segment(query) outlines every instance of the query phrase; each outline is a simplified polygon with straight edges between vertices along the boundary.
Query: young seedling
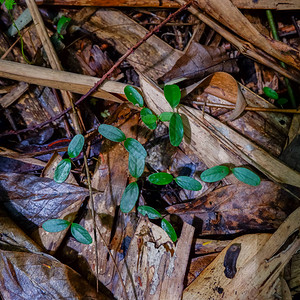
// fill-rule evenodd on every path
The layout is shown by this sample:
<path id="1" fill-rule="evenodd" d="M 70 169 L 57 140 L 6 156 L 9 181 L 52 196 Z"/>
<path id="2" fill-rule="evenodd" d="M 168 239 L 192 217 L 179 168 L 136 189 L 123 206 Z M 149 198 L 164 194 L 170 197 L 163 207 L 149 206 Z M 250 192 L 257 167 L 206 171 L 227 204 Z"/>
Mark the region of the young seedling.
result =
<path id="1" fill-rule="evenodd" d="M 167 101 L 170 105 L 173 110 L 172 112 L 163 112 L 158 116 L 154 114 L 149 108 L 144 107 L 144 101 L 142 96 L 138 90 L 131 86 L 125 86 L 124 92 L 128 100 L 133 104 L 138 106 L 142 108 L 140 115 L 143 122 L 149 129 L 154 130 L 157 126 L 158 120 L 165 122 L 170 122 L 169 127 L 169 133 L 170 143 L 174 146 L 179 146 L 183 138 L 184 132 L 183 124 L 181 115 L 173 111 L 180 104 L 181 94 L 179 87 L 176 85 L 166 85 L 164 89 L 164 94 Z"/>
<path id="2" fill-rule="evenodd" d="M 54 179 L 57 183 L 61 183 L 65 181 L 68 177 L 71 170 L 71 163 L 72 165 L 70 158 L 76 158 L 81 152 L 83 148 L 84 144 L 84 139 L 83 135 L 79 134 L 74 136 L 74 137 L 71 141 L 68 147 L 68 152 L 69 158 L 65 159 L 62 160 L 57 166 L 55 170 Z"/>
<path id="3" fill-rule="evenodd" d="M 281 107 L 288 102 L 288 99 L 286 98 L 282 98 L 284 97 L 279 98 L 279 96 L 277 92 L 272 89 L 268 87 L 264 87 L 263 90 L 266 96 L 270 98 L 275 100 L 277 103 L 277 104 L 281 106 Z"/>
<path id="4" fill-rule="evenodd" d="M 145 216 L 147 215 L 149 219 L 161 219 L 161 225 L 162 229 L 166 231 L 166 232 L 174 243 L 177 239 L 177 235 L 172 225 L 164 218 L 162 218 L 162 215 L 155 209 L 149 206 L 139 206 L 138 208 L 138 212 Z"/>
<path id="5" fill-rule="evenodd" d="M 51 219 L 49 220 L 48 220 L 42 224 L 43 229 L 48 232 L 59 232 L 64 230 L 70 226 L 71 224 L 71 233 L 75 239 L 79 242 L 83 244 L 91 244 L 92 242 L 92 238 L 89 233 L 85 228 L 80 225 L 76 223 L 70 223 L 69 221 L 61 219 Z"/>
<path id="6" fill-rule="evenodd" d="M 236 167 L 230 168 L 226 166 L 215 166 L 202 172 L 200 178 L 205 182 L 215 182 L 221 180 L 227 176 L 230 172 L 239 180 L 244 183 L 249 184 L 247 185 L 257 186 L 260 184 L 261 180 L 259 176 L 250 170 L 246 168 L 242 167 Z"/>

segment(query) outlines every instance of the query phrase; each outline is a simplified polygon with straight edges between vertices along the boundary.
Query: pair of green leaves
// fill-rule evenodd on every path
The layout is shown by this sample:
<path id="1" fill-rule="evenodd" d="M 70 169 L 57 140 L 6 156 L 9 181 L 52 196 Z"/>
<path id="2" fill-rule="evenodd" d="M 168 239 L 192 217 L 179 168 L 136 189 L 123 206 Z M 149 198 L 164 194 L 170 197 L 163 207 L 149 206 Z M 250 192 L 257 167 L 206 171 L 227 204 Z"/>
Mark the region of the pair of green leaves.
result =
<path id="1" fill-rule="evenodd" d="M 271 98 L 272 99 L 276 100 L 279 105 L 283 105 L 287 103 L 288 101 L 288 99 L 286 98 L 279 98 L 279 97 L 278 93 L 274 90 L 268 87 L 264 87 L 263 90 L 263 91 L 267 97 Z"/>
<path id="2" fill-rule="evenodd" d="M 63 159 L 58 165 L 55 170 L 54 179 L 57 183 L 61 183 L 65 181 L 69 175 L 69 174 L 71 170 L 71 161 L 68 157 L 67 159 Z M 71 141 L 68 147 L 68 154 L 70 158 L 74 158 L 78 156 L 81 152 L 83 148 L 84 144 L 84 136 L 80 134 L 79 134 L 74 136 L 74 137 Z"/>
<path id="3" fill-rule="evenodd" d="M 116 142 L 124 142 L 124 147 L 129 153 L 128 167 L 131 175 L 136 178 L 140 177 L 144 171 L 145 164 L 145 160 L 147 153 L 145 149 L 136 139 L 130 138 L 126 138 L 125 134 L 119 129 L 111 125 L 101 124 L 98 129 L 99 133 L 109 140 Z"/>
<path id="4" fill-rule="evenodd" d="M 231 171 L 236 178 L 241 181 L 249 185 L 256 186 L 260 184 L 260 177 L 249 169 L 241 167 L 228 168 L 227 166 L 215 166 L 202 172 L 201 177 L 200 175 L 201 180 L 205 181 L 206 182 L 215 182 L 221 180 L 227 176 L 230 172 Z"/>
<path id="5" fill-rule="evenodd" d="M 181 142 L 183 138 L 184 132 L 183 124 L 181 116 L 177 113 L 173 112 L 163 112 L 160 116 L 156 116 L 152 111 L 144 106 L 144 101 L 142 95 L 134 87 L 130 86 L 125 86 L 124 92 L 128 100 L 135 105 L 142 107 L 140 114 L 141 118 L 144 123 L 149 129 L 154 130 L 157 126 L 157 121 L 160 120 L 163 122 L 170 122 L 169 127 L 169 133 L 170 141 L 172 145 L 177 147 Z M 172 108 L 173 110 L 179 105 L 181 97 L 181 93 L 179 87 L 176 85 L 166 85 L 164 89 L 164 94 L 166 99 Z"/>
<path id="6" fill-rule="evenodd" d="M 50 232 L 59 232 L 66 229 L 67 228 L 71 225 L 71 233 L 75 239 L 79 242 L 83 244 L 91 244 L 92 242 L 92 238 L 89 233 L 85 228 L 80 225 L 76 223 L 70 223 L 69 221 L 61 219 L 51 219 L 45 222 L 44 222 L 42 226 L 45 231 Z"/>
<path id="7" fill-rule="evenodd" d="M 158 219 L 162 218 L 161 225 L 162 229 L 166 231 L 166 232 L 174 243 L 177 239 L 177 235 L 172 225 L 164 218 L 163 219 L 162 216 L 157 210 L 149 206 L 139 206 L 138 208 L 138 212 L 145 216 L 147 215 L 149 219 Z"/>
<path id="8" fill-rule="evenodd" d="M 193 178 L 186 176 L 179 176 L 175 178 L 170 174 L 168 173 L 162 172 L 158 172 L 160 173 L 155 173 L 148 176 L 148 180 L 152 183 L 158 185 L 165 185 L 170 183 L 174 180 L 178 185 L 184 189 L 190 190 L 197 191 L 201 190 L 202 186 L 201 183 Z"/>

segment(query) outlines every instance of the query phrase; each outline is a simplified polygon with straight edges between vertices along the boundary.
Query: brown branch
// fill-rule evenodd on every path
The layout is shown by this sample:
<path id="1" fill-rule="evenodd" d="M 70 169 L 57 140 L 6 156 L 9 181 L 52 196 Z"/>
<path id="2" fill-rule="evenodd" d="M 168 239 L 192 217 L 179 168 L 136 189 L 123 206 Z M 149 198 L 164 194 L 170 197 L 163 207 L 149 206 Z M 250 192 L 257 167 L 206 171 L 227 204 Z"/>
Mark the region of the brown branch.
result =
<path id="1" fill-rule="evenodd" d="M 76 101 L 75 105 L 78 105 L 94 92 L 95 92 L 100 85 L 107 79 L 108 79 L 115 69 L 119 67 L 123 61 L 156 32 L 157 32 L 167 23 L 173 18 L 181 12 L 190 6 L 193 2 L 193 0 L 188 1 L 188 2 L 175 12 L 169 15 L 165 20 L 155 27 L 150 31 L 136 44 L 127 51 L 111 68 L 89 91 L 78 100 Z M 0 137 L 22 133 L 40 128 L 60 118 L 67 113 L 72 109 L 72 107 L 68 107 L 57 115 L 48 120 L 44 122 L 28 128 L 22 130 L 14 131 L 10 131 L 0 135 Z"/>

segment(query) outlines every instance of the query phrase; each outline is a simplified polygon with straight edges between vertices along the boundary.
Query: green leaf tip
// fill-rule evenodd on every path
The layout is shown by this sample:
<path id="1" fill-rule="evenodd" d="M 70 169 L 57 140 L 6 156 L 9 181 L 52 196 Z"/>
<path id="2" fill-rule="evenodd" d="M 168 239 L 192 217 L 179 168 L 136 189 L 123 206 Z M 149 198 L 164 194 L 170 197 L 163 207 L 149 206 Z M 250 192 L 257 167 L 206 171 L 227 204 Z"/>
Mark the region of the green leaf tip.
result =
<path id="1" fill-rule="evenodd" d="M 71 233 L 75 239 L 79 242 L 83 244 L 90 244 L 93 242 L 92 238 L 89 233 L 85 228 L 80 225 L 76 223 L 72 223 L 71 228 Z"/>
<path id="2" fill-rule="evenodd" d="M 226 166 L 216 166 L 211 168 L 210 168 L 201 173 L 201 174 L 200 178 L 205 182 L 215 182 L 221 180 L 226 177 L 229 173 L 230 171 L 228 167 Z"/>
<path id="3" fill-rule="evenodd" d="M 166 99 L 170 105 L 173 109 L 177 107 L 180 101 L 181 97 L 181 93 L 180 88 L 176 85 L 166 85 L 164 88 L 164 94 Z"/>
<path id="4" fill-rule="evenodd" d="M 56 181 L 58 183 L 63 183 L 68 177 L 70 173 L 71 169 L 71 160 L 69 159 L 63 159 L 57 166 L 55 170 L 54 177 L 54 181 Z"/>
<path id="5" fill-rule="evenodd" d="M 84 145 L 84 136 L 80 134 L 78 134 L 74 136 L 74 137 L 71 141 L 68 147 L 68 154 L 70 158 L 74 158 L 78 156 L 82 150 L 82 149 Z"/>
<path id="6" fill-rule="evenodd" d="M 253 186 L 257 186 L 260 184 L 261 180 L 259 176 L 255 173 L 248 169 L 243 167 L 234 167 L 236 168 L 232 168 L 231 170 L 234 176 L 239 180 L 249 185 Z"/>
<path id="7" fill-rule="evenodd" d="M 98 128 L 99 133 L 109 140 L 116 142 L 121 142 L 125 140 L 126 138 L 125 134 L 119 129 L 111 125 L 103 124 L 101 124 Z"/>
<path id="8" fill-rule="evenodd" d="M 177 235 L 172 225 L 164 218 L 161 221 L 161 226 L 163 230 L 167 233 L 173 242 L 176 242 L 177 240 Z"/>
<path id="9" fill-rule="evenodd" d="M 124 88 L 124 92 L 127 98 L 132 104 L 137 105 L 140 107 L 143 107 L 144 105 L 144 101 L 142 96 L 139 91 L 135 88 L 129 85 Z"/>

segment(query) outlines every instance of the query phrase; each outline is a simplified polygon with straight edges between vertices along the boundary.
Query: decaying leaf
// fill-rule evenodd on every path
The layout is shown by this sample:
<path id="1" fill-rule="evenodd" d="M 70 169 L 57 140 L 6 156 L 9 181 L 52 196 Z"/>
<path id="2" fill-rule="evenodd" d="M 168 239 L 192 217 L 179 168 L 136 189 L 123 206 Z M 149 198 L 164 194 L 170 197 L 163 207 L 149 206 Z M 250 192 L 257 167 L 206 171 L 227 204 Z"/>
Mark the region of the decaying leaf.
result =
<path id="1" fill-rule="evenodd" d="M 215 47 L 205 46 L 195 42 L 192 42 L 188 49 L 186 51 L 184 55 L 180 57 L 174 65 L 172 69 L 159 79 L 163 82 L 176 81 L 176 79 L 183 79 L 202 78 L 210 74 L 215 72 L 222 71 L 232 73 L 239 71 L 235 61 L 235 60 L 230 59 L 225 49 L 221 47 L 217 48 Z"/>
<path id="2" fill-rule="evenodd" d="M 202 225 L 202 234 L 218 234 L 242 232 L 246 230 L 265 230 L 276 229 L 294 209 L 299 206 L 298 201 L 289 194 L 281 189 L 277 184 L 267 181 L 262 181 L 260 185 L 256 187 L 249 186 L 243 183 L 227 186 L 217 189 L 198 199 L 188 203 L 170 206 L 166 209 L 169 213 L 178 214 L 184 220 L 192 224 L 195 217 Z"/>
<path id="3" fill-rule="evenodd" d="M 81 204 L 88 195 L 88 191 L 84 188 L 68 184 L 59 184 L 48 178 L 42 178 L 30 175 L 25 175 L 13 173 L 8 173 L 4 174 L 0 174 L 0 183 L 1 193 L 0 200 L 9 213 L 12 218 L 17 221 L 19 226 L 43 247 L 50 251 L 54 251 L 59 245 L 66 232 L 58 233 L 47 233 L 40 227 L 46 220 L 54 218 L 63 218 L 72 221 Z"/>

